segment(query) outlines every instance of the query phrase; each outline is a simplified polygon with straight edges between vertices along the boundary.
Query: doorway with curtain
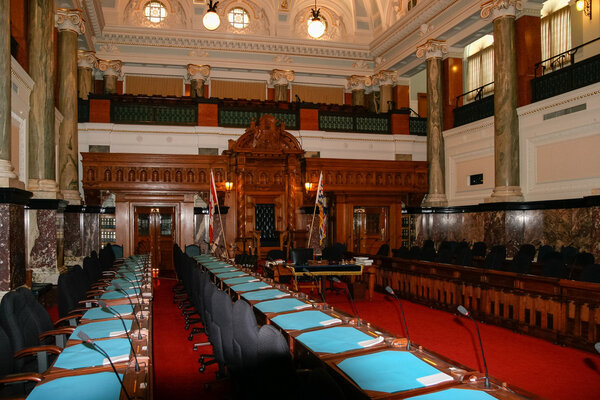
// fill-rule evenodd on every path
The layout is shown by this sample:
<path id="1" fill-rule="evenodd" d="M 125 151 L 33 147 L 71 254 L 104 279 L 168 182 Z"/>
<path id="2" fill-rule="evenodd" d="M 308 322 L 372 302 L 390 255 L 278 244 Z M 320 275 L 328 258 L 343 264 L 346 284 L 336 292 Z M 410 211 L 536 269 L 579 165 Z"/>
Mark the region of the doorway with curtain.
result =
<path id="1" fill-rule="evenodd" d="M 158 268 L 162 271 L 174 269 L 173 262 L 173 246 L 175 242 L 175 219 L 176 212 L 174 206 L 162 206 L 158 207 L 146 206 L 136 206 L 134 209 L 134 254 L 142 254 L 147 253 L 151 254 L 154 268 Z"/>
<path id="2" fill-rule="evenodd" d="M 389 244 L 389 207 L 365 207 L 355 206 L 353 212 L 353 251 L 358 253 L 367 254 L 376 254 L 379 248 L 383 244 Z"/>

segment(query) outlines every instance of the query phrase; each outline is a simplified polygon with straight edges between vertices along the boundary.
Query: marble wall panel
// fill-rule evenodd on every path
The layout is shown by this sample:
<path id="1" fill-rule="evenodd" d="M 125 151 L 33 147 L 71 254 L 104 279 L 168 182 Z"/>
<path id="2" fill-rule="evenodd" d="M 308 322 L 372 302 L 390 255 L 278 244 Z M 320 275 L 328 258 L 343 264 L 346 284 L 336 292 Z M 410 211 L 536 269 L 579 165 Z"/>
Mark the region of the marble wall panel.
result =
<path id="1" fill-rule="evenodd" d="M 528 210 L 524 212 L 523 237 L 523 243 L 527 244 L 531 244 L 538 248 L 542 245 L 546 244 L 544 237 L 543 214 L 543 210 Z"/>
<path id="2" fill-rule="evenodd" d="M 94 251 L 99 252 L 100 248 L 100 224 L 99 222 L 100 214 L 90 213 L 84 213 L 83 216 L 83 224 L 84 228 L 82 234 L 82 256 L 89 256 L 93 250 Z"/>
<path id="3" fill-rule="evenodd" d="M 418 215 L 413 215 L 414 220 L 415 232 L 415 237 L 412 244 L 413 245 L 417 246 L 422 247 L 424 242 L 427 238 L 428 237 L 425 237 L 424 225 L 424 221 L 423 220 L 425 216 L 421 214 L 416 214 Z"/>
<path id="4" fill-rule="evenodd" d="M 495 245 L 505 243 L 505 236 L 506 230 L 505 226 L 506 222 L 506 215 L 505 211 L 492 211 L 488 212 L 483 212 L 484 218 L 483 222 L 484 226 L 484 233 L 483 242 L 485 242 L 487 247 L 489 248 Z"/>
<path id="5" fill-rule="evenodd" d="M 561 247 L 573 244 L 571 223 L 572 219 L 572 214 L 570 210 L 566 209 L 551 209 L 549 210 L 544 210 L 543 213 L 544 240 L 546 244 L 552 245 L 558 251 L 560 251 Z"/>
<path id="6" fill-rule="evenodd" d="M 525 217 L 524 215 L 526 211 L 520 210 L 511 210 L 505 212 L 505 239 L 504 243 L 506 246 L 508 258 L 512 258 L 517 252 L 519 248 L 524 242 L 524 221 Z"/>
<path id="7" fill-rule="evenodd" d="M 590 208 L 592 230 L 590 240 L 590 251 L 595 257 L 596 263 L 600 263 L 600 207 L 592 207 Z"/>
<path id="8" fill-rule="evenodd" d="M 571 213 L 571 240 L 574 244 L 573 245 L 581 251 L 591 252 L 592 248 L 592 235 L 593 233 L 592 208 L 574 208 L 569 210 Z"/>
<path id="9" fill-rule="evenodd" d="M 29 227 L 28 238 L 29 260 L 28 267 L 32 272 L 32 277 L 34 282 L 48 282 L 56 284 L 58 279 L 59 239 L 62 241 L 62 236 L 60 239 L 57 227 L 57 217 L 58 212 L 55 210 L 29 210 Z"/>
<path id="10" fill-rule="evenodd" d="M 78 213 L 64 213 L 64 251 L 65 257 L 81 257 L 83 254 L 83 248 L 82 243 L 83 235 L 81 227 L 81 222 L 82 214 Z"/>
<path id="11" fill-rule="evenodd" d="M 10 213 L 10 204 L 0 204 L 0 291 L 9 291 L 11 287 L 11 265 L 10 230 L 11 226 L 10 222 L 11 218 Z"/>

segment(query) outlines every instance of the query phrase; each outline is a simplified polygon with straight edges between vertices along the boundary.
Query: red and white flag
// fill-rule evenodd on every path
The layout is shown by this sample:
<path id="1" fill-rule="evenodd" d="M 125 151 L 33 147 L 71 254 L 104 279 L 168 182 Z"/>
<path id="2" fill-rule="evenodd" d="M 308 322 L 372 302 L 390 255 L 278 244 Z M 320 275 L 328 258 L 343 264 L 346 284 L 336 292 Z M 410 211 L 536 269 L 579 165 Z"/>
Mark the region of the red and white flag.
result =
<path id="1" fill-rule="evenodd" d="M 214 177 L 212 169 L 211 168 L 210 183 L 209 209 L 209 243 L 212 245 L 214 241 L 213 231 L 215 210 L 218 205 L 218 199 L 217 194 Z"/>

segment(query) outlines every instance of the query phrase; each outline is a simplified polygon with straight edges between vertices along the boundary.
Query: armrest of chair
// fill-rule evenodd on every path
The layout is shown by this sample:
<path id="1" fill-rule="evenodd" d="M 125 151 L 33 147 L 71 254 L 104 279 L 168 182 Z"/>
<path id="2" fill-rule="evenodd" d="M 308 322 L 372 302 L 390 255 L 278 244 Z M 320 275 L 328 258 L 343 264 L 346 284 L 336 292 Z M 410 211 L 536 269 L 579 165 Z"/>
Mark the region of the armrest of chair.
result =
<path id="1" fill-rule="evenodd" d="M 24 373 L 18 373 L 7 375 L 1 378 L 0 379 L 0 384 L 15 383 L 25 381 L 29 381 L 40 382 L 42 379 L 42 375 L 37 373 L 31 372 Z"/>
<path id="2" fill-rule="evenodd" d="M 14 358 L 21 358 L 26 356 L 35 355 L 40 352 L 44 352 L 54 354 L 59 354 L 63 351 L 60 347 L 52 345 L 46 345 L 42 346 L 38 346 L 26 348 L 14 353 Z"/>
<path id="3" fill-rule="evenodd" d="M 59 319 L 54 322 L 54 326 L 58 329 L 58 325 L 68 321 L 71 326 L 75 325 L 71 325 L 71 321 L 75 321 L 75 324 L 83 315 L 83 313 L 79 313 L 77 314 L 71 314 Z"/>
<path id="4" fill-rule="evenodd" d="M 52 336 L 63 335 L 72 334 L 75 329 L 75 327 L 66 327 L 58 329 L 57 329 L 44 332 L 39 335 L 40 340 L 42 340 L 47 337 Z"/>
<path id="5" fill-rule="evenodd" d="M 88 299 L 89 298 L 92 296 L 96 296 L 101 294 L 107 291 L 103 289 L 93 289 L 91 290 L 86 291 L 86 295 Z"/>
<path id="6" fill-rule="evenodd" d="M 89 303 L 90 304 L 97 305 L 98 303 L 98 299 L 83 299 L 85 300 L 81 300 L 77 303 L 84 306 Z"/>

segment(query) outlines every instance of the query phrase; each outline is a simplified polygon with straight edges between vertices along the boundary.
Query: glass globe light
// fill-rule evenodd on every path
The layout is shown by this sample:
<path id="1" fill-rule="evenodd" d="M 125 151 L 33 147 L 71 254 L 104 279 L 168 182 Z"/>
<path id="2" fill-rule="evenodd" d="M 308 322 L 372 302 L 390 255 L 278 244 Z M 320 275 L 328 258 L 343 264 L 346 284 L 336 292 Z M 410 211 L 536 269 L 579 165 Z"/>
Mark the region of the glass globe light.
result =
<path id="1" fill-rule="evenodd" d="M 316 39 L 321 37 L 325 32 L 325 28 L 326 29 L 325 25 L 321 20 L 321 19 L 317 17 L 318 18 L 311 18 L 311 19 L 308 24 L 308 32 L 309 36 Z"/>
<path id="2" fill-rule="evenodd" d="M 213 11 L 209 11 L 204 15 L 203 20 L 203 24 L 206 29 L 212 31 L 216 29 L 220 26 L 220 19 L 217 13 Z"/>

